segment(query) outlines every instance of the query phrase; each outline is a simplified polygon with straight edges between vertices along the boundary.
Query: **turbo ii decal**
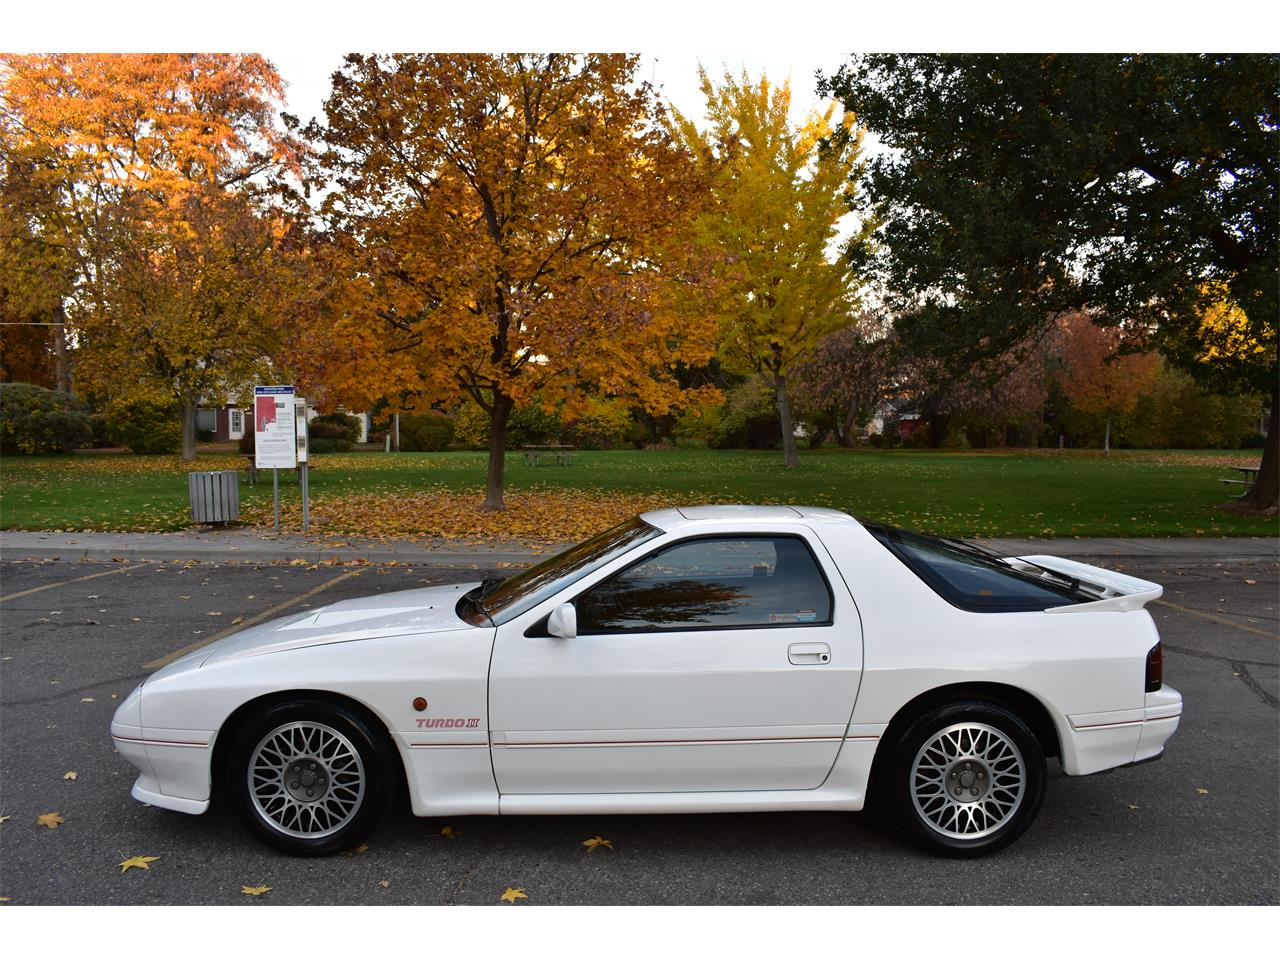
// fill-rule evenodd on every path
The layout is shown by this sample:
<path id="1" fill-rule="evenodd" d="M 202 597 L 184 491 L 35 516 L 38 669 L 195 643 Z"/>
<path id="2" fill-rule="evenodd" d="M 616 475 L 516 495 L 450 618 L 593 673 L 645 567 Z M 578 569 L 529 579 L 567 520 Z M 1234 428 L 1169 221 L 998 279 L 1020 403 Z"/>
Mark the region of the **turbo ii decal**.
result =
<path id="1" fill-rule="evenodd" d="M 416 720 L 416 724 L 419 729 L 426 728 L 477 728 L 480 724 L 480 718 L 421 718 Z"/>

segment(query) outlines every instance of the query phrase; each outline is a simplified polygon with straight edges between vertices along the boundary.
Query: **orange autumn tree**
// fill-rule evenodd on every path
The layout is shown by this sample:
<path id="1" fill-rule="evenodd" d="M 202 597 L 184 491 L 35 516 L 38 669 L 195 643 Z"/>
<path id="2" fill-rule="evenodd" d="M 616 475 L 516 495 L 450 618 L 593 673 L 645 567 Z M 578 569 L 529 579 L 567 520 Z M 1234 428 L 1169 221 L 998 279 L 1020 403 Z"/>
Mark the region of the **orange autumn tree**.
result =
<path id="1" fill-rule="evenodd" d="M 322 205 L 336 268 L 309 344 L 299 344 L 294 363 L 322 368 L 333 398 L 357 409 L 384 398 L 397 410 L 472 399 L 490 418 L 485 509 L 503 509 L 505 432 L 512 409 L 533 404 L 580 406 L 591 393 L 630 399 L 660 414 L 683 402 L 669 363 L 704 363 L 714 352 L 714 323 L 703 299 L 707 286 L 687 233 L 702 187 L 690 156 L 668 135 L 652 88 L 636 79 L 638 57 L 606 54 L 488 55 L 348 55 L 326 104 L 326 122 L 307 131 L 327 146 L 317 178 L 333 187 Z"/>
<path id="2" fill-rule="evenodd" d="M 272 65 L 261 56 L 233 54 L 57 54 L 0 56 L 0 139 L 5 221 L 21 227 L 0 237 L 5 257 L 31 263 L 55 250 L 71 279 L 58 304 L 76 345 L 77 378 L 85 386 L 112 400 L 156 399 L 182 407 L 184 458 L 194 458 L 196 403 L 242 385 L 261 365 L 270 348 L 273 254 L 283 227 L 269 214 L 270 176 L 296 164 L 297 144 L 275 125 L 284 86 Z"/>
<path id="3" fill-rule="evenodd" d="M 1104 454 L 1109 455 L 1113 417 L 1131 413 L 1138 401 L 1152 386 L 1161 369 L 1160 356 L 1153 352 L 1125 352 L 1133 335 L 1121 326 L 1099 326 L 1086 311 L 1074 311 L 1059 319 L 1059 356 L 1063 363 L 1062 387 L 1069 400 L 1083 412 L 1105 417 Z"/>

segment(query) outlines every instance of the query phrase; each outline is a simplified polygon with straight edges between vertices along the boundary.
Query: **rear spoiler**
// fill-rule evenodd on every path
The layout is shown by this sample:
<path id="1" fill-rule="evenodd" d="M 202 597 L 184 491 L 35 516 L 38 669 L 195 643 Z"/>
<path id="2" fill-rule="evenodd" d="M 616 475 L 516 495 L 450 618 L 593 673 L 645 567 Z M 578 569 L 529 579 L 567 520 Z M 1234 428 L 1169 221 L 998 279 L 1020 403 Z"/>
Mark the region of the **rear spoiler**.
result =
<path id="1" fill-rule="evenodd" d="M 1004 561 L 1025 573 L 1044 576 L 1041 567 L 1075 578 L 1087 592 L 1098 593 L 1098 600 L 1047 608 L 1045 613 L 1058 614 L 1111 611 L 1129 611 L 1142 609 L 1148 603 L 1158 599 L 1164 593 L 1161 585 L 1102 568 L 1058 557 L 1037 555 L 1024 557 L 1007 557 Z"/>

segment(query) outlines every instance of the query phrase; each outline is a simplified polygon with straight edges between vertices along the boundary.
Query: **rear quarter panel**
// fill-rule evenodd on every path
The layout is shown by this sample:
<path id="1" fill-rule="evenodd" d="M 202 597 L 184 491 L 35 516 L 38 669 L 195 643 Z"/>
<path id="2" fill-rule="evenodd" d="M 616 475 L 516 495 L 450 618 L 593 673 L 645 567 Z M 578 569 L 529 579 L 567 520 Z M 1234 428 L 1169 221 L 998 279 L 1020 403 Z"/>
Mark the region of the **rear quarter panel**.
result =
<path id="1" fill-rule="evenodd" d="M 820 529 L 861 612 L 864 637 L 864 677 L 851 722 L 861 732 L 889 723 L 903 706 L 920 695 L 940 687 L 968 683 L 1001 683 L 1030 693 L 1045 706 L 1059 735 L 1064 769 L 1069 773 L 1086 773 L 1131 761 L 1137 746 L 1145 700 L 1144 685 L 1146 652 L 1159 640 L 1154 623 L 1147 611 L 1101 611 L 1071 616 L 1051 616 L 1040 612 L 976 613 L 956 608 L 939 596 L 860 525 L 833 526 Z"/>

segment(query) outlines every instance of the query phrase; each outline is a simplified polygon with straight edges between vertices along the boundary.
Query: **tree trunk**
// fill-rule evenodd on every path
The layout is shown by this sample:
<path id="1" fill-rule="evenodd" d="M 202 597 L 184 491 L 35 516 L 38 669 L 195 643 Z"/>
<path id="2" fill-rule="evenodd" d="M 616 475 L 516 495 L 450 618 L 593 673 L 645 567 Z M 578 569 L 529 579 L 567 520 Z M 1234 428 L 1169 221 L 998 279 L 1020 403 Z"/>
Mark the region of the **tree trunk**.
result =
<path id="1" fill-rule="evenodd" d="M 1224 508 L 1239 512 L 1252 513 L 1275 513 L 1280 505 L 1280 431 L 1280 385 L 1272 387 L 1271 407 L 1262 459 L 1258 476 L 1250 490 L 1243 498 L 1224 505 Z"/>
<path id="2" fill-rule="evenodd" d="M 58 393 L 71 394 L 71 378 L 66 353 L 65 311 L 60 301 L 54 309 L 54 319 L 58 325 L 51 327 L 52 332 L 55 358 L 55 388 Z"/>
<path id="3" fill-rule="evenodd" d="M 856 400 L 851 403 L 846 415 L 839 424 L 838 441 L 840 448 L 852 448 L 854 444 L 852 433 L 858 413 L 858 406 Z"/>
<path id="4" fill-rule="evenodd" d="M 1110 413 L 1108 413 L 1106 419 L 1104 441 L 1104 456 L 1109 456 L 1111 433 L 1111 424 L 1112 418 Z"/>
<path id="5" fill-rule="evenodd" d="M 794 434 L 794 427 L 786 385 L 786 380 L 784 376 L 778 375 L 776 385 L 776 403 L 781 425 L 785 467 L 793 467 L 798 465 L 798 458 Z"/>
<path id="6" fill-rule="evenodd" d="M 182 406 L 182 449 L 181 460 L 186 461 L 195 460 L 197 456 L 196 445 L 196 435 L 197 407 L 195 402 L 184 400 Z"/>
<path id="7" fill-rule="evenodd" d="M 486 480 L 486 493 L 483 509 L 487 511 L 500 511 L 505 509 L 504 496 L 505 431 L 512 404 L 511 399 L 501 394 L 495 390 L 492 409 L 490 413 L 489 444 L 489 453 Z"/>

